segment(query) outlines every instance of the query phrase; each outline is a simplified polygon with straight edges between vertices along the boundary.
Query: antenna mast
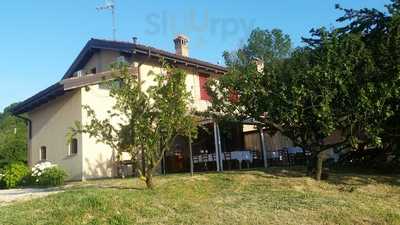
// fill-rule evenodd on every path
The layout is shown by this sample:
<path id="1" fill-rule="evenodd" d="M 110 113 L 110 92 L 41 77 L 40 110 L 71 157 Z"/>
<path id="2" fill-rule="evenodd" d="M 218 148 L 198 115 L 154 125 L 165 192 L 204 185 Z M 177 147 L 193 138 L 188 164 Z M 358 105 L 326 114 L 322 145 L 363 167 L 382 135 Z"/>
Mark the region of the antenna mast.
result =
<path id="1" fill-rule="evenodd" d="M 115 42 L 116 38 L 116 26 L 115 9 L 115 1 L 113 0 L 106 0 L 105 4 L 106 5 L 95 8 L 99 11 L 106 10 L 111 10 L 112 14 L 112 25 L 113 39 Z"/>

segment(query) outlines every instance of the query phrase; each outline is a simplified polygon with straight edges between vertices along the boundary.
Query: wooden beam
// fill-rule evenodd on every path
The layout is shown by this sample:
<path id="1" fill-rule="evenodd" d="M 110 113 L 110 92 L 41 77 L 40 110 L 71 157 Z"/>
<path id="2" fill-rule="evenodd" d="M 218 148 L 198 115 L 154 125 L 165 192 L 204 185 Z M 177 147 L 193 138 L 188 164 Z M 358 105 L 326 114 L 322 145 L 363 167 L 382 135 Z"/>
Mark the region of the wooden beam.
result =
<path id="1" fill-rule="evenodd" d="M 117 78 L 111 71 L 107 71 L 105 72 L 85 75 L 80 77 L 75 77 L 63 80 L 61 82 L 64 86 L 64 90 L 69 90 L 78 88 L 90 85 L 101 83 L 105 81 L 110 80 Z M 130 67 L 131 70 L 134 75 L 138 75 L 138 68 L 136 67 Z"/>

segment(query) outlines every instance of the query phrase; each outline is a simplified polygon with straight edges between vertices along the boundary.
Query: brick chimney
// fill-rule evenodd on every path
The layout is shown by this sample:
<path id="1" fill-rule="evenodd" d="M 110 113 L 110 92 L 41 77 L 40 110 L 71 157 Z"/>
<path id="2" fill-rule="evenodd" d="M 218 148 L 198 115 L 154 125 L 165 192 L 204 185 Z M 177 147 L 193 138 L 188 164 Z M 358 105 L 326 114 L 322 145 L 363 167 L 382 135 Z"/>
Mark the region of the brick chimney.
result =
<path id="1" fill-rule="evenodd" d="M 177 56 L 178 55 L 184 56 L 188 57 L 189 55 L 189 49 L 188 44 L 189 40 L 186 36 L 182 35 L 178 35 L 174 40 L 175 48 Z"/>

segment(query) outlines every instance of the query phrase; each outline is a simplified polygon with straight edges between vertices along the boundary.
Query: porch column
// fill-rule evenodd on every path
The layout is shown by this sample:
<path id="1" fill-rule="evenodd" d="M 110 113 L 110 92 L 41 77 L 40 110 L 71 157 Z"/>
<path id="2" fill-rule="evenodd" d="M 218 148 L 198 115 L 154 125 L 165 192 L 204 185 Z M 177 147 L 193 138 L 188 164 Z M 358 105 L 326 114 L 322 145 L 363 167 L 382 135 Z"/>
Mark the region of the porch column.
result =
<path id="1" fill-rule="evenodd" d="M 266 168 L 268 167 L 267 160 L 267 151 L 265 143 L 265 139 L 264 134 L 262 127 L 259 127 L 260 137 L 261 142 L 261 146 L 263 154 L 264 166 Z"/>
<path id="2" fill-rule="evenodd" d="M 218 141 L 218 147 L 219 151 L 218 152 L 219 156 L 220 170 L 221 171 L 223 171 L 223 156 L 221 144 L 221 138 L 219 125 L 217 123 L 217 127 Z"/>
<path id="3" fill-rule="evenodd" d="M 220 142 L 219 140 L 217 123 L 214 120 L 213 126 L 214 124 L 214 141 L 215 147 L 216 161 L 217 171 L 220 171 L 220 166 L 219 153 L 218 155 L 219 149 L 219 142 Z"/>

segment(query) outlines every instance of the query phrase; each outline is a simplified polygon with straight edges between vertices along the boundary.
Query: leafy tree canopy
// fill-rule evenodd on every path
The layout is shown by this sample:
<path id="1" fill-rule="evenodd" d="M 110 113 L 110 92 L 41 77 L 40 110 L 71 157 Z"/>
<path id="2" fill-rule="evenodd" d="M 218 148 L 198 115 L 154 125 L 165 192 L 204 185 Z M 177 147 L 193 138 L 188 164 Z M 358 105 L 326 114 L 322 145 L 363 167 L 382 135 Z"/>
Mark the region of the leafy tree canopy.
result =
<path id="1" fill-rule="evenodd" d="M 323 28 L 311 30 L 312 38 L 304 39 L 306 46 L 295 50 L 287 57 L 282 57 L 282 54 L 271 54 L 263 59 L 265 66 L 261 71 L 252 60 L 229 60 L 235 57 L 229 57 L 227 63 L 230 69 L 228 75 L 209 83 L 210 94 L 213 98 L 212 112 L 222 115 L 239 119 L 254 118 L 264 123 L 270 133 L 278 131 L 289 137 L 298 145 L 312 152 L 313 158 L 318 159 L 317 178 L 320 178 L 321 169 L 325 151 L 334 147 L 342 149 L 350 146 L 354 149 L 362 149 L 366 146 L 382 146 L 382 139 L 385 135 L 386 122 L 397 115 L 398 110 L 400 79 L 400 33 L 399 2 L 395 1 L 387 6 L 388 14 L 374 9 L 353 10 L 337 8 L 344 11 L 344 16 L 339 18 L 338 22 L 346 22 L 346 26 L 330 30 Z M 243 59 L 252 43 L 268 43 L 273 41 L 258 42 L 258 35 L 251 35 L 247 45 L 236 52 L 236 59 Z M 333 141 L 328 139 L 334 133 L 337 137 Z M 269 49 L 271 45 L 265 44 L 265 48 Z M 232 99 L 233 94 L 238 96 Z"/>
<path id="2" fill-rule="evenodd" d="M 281 59 L 289 57 L 291 50 L 291 40 L 289 35 L 285 34 L 279 29 L 268 30 L 264 30 L 257 28 L 253 30 L 246 44 L 240 49 L 236 51 L 230 52 L 224 52 L 224 56 L 226 64 L 231 67 L 235 65 L 245 65 L 252 61 L 256 59 L 264 62 L 271 63 L 277 59 Z"/>

